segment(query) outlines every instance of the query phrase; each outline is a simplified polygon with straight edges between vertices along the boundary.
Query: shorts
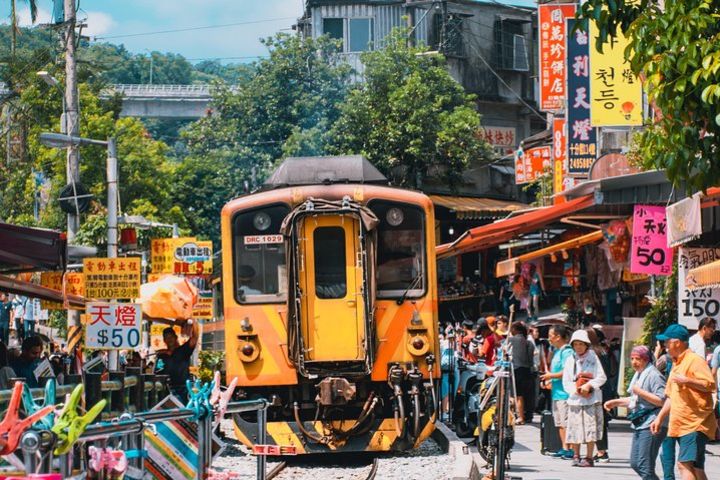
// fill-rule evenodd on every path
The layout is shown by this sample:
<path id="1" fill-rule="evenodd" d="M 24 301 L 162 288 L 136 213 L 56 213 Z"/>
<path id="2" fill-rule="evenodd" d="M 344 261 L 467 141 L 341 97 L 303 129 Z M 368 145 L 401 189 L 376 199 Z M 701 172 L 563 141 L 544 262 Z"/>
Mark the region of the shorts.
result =
<path id="1" fill-rule="evenodd" d="M 556 427 L 562 428 L 566 428 L 567 424 L 568 416 L 568 406 L 566 400 L 552 400 L 552 411 L 554 423 Z"/>
<path id="2" fill-rule="evenodd" d="M 679 453 L 677 459 L 678 462 L 685 463 L 693 463 L 694 468 L 704 470 L 705 458 L 705 447 L 708 441 L 708 437 L 704 434 L 699 432 L 693 432 L 677 438 L 679 446 Z"/>

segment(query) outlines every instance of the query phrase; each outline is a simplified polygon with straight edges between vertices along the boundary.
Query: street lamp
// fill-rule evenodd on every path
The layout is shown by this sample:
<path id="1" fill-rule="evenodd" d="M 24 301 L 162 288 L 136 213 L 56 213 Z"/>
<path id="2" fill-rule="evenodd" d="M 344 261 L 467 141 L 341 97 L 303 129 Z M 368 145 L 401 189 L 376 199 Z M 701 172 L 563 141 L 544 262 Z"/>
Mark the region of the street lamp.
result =
<path id="1" fill-rule="evenodd" d="M 118 212 L 117 177 L 117 156 L 115 138 L 110 138 L 106 141 L 49 132 L 44 132 L 39 135 L 40 142 L 45 146 L 53 148 L 62 148 L 75 147 L 85 145 L 98 145 L 107 147 L 107 174 L 108 196 L 107 200 L 108 216 L 108 230 L 107 235 L 108 245 L 107 258 L 117 258 L 117 234 Z"/>
<path id="2" fill-rule="evenodd" d="M 46 71 L 38 71 L 36 74 L 48 85 L 57 89 L 60 94 L 62 101 L 62 110 L 63 110 L 61 118 L 61 133 L 67 133 L 66 122 L 67 117 L 66 112 L 65 93 L 59 81 L 53 76 Z"/>

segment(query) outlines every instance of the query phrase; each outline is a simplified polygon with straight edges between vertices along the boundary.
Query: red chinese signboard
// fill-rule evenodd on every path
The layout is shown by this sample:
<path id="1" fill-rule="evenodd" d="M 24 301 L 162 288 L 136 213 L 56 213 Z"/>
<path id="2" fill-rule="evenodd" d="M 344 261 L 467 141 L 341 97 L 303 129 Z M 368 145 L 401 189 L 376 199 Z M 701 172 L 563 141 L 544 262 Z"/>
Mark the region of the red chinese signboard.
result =
<path id="1" fill-rule="evenodd" d="M 667 247 L 667 229 L 666 210 L 665 206 L 643 205 L 634 205 L 631 263 L 631 272 L 653 275 L 670 275 L 672 270 L 673 256 L 673 250 Z"/>
<path id="2" fill-rule="evenodd" d="M 566 122 L 565 118 L 561 117 L 553 119 L 553 142 L 552 146 L 553 176 L 554 193 L 557 195 L 566 189 L 564 181 L 567 173 L 567 139 Z M 565 203 L 566 199 L 561 196 L 557 196 L 553 199 L 555 204 Z"/>
<path id="3" fill-rule="evenodd" d="M 543 175 L 551 166 L 551 146 L 542 146 L 529 149 L 525 151 L 520 150 L 516 152 L 515 163 L 516 184 L 521 184 L 533 182 Z"/>
<path id="4" fill-rule="evenodd" d="M 516 131 L 514 127 L 505 127 L 483 126 L 479 134 L 480 138 L 484 139 L 491 145 L 495 147 L 507 147 L 513 149 L 516 147 Z"/>
<path id="5" fill-rule="evenodd" d="M 567 61 L 566 52 L 566 36 L 567 30 L 566 19 L 575 16 L 576 6 L 571 4 L 546 4 L 538 6 L 539 36 L 539 52 L 540 66 L 539 70 L 540 90 L 540 106 L 542 110 L 551 111 L 565 109 L 566 91 L 565 70 Z"/>

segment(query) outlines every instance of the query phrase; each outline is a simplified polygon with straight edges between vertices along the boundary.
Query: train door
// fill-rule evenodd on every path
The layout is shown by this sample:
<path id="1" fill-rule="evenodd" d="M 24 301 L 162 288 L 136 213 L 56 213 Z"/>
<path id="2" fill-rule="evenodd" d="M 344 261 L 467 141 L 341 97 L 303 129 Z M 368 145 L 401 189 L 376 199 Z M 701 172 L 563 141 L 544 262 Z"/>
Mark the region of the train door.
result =
<path id="1" fill-rule="evenodd" d="M 364 343 L 365 333 L 364 304 L 362 288 L 364 275 L 361 257 L 360 221 L 351 215 L 320 215 L 303 218 L 299 243 L 301 257 L 299 279 L 302 292 L 301 301 L 303 343 L 306 361 L 360 361 L 365 359 Z"/>

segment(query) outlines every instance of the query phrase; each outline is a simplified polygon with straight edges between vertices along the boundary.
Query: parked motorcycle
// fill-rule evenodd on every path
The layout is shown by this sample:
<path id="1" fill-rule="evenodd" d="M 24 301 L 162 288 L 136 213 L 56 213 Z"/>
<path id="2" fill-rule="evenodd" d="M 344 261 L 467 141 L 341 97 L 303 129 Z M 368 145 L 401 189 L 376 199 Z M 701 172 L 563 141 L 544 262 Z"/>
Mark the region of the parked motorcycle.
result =
<path id="1" fill-rule="evenodd" d="M 458 360 L 459 380 L 458 392 L 455 397 L 452 417 L 456 433 L 460 437 L 471 437 L 478 424 L 478 408 L 480 404 L 480 386 L 487 376 L 488 367 L 483 361 L 473 364 L 461 359 Z"/>

